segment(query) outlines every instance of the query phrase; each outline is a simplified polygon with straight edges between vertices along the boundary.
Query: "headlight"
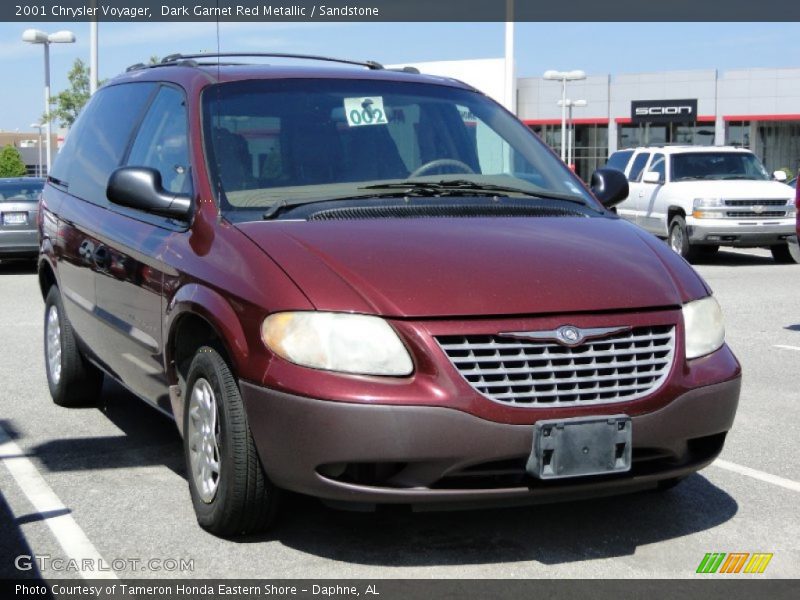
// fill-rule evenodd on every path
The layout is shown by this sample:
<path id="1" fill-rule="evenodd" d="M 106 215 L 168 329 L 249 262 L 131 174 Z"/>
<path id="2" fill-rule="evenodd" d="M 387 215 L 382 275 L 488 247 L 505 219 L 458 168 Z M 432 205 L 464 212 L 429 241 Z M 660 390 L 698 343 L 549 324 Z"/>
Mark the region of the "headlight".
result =
<path id="1" fill-rule="evenodd" d="M 706 355 L 720 348 L 724 342 L 725 333 L 722 312 L 718 303 L 714 297 L 710 296 L 699 300 L 688 303 L 682 307 L 685 332 L 686 358 L 691 359 Z"/>
<path id="2" fill-rule="evenodd" d="M 303 366 L 320 369 L 357 374 L 403 376 L 413 372 L 413 364 L 406 349 L 396 333 L 386 321 L 378 317 L 352 314 L 316 312 L 285 312 L 271 315 L 263 322 L 261 330 L 262 339 L 269 348 L 284 359 Z"/>
<path id="3" fill-rule="evenodd" d="M 724 206 L 722 199 L 718 198 L 695 198 L 693 201 L 693 209 L 692 216 L 696 218 L 711 218 L 720 217 L 720 213 L 712 209 L 718 209 Z"/>

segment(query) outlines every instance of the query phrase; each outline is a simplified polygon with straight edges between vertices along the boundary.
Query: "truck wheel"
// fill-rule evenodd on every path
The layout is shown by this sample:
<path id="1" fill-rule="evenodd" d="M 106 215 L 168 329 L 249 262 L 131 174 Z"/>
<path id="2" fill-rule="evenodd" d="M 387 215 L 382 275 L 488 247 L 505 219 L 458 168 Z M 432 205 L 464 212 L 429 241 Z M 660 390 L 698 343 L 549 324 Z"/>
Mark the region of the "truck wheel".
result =
<path id="1" fill-rule="evenodd" d="M 236 380 L 226 362 L 215 349 L 205 346 L 197 350 L 188 372 L 186 389 L 184 417 L 184 447 L 190 492 L 198 523 L 205 529 L 216 535 L 227 536 L 256 532 L 265 529 L 275 517 L 279 492 L 267 478 L 257 454 Z"/>
<path id="2" fill-rule="evenodd" d="M 670 222 L 668 242 L 672 250 L 687 260 L 692 260 L 696 258 L 697 252 L 696 247 L 691 246 L 689 242 L 689 238 L 684 217 L 680 215 L 675 215 Z"/>
<path id="3" fill-rule="evenodd" d="M 787 243 L 781 245 L 771 246 L 770 249 L 775 262 L 781 264 L 794 264 L 800 262 L 800 256 L 793 255 Z"/>
<path id="4" fill-rule="evenodd" d="M 44 328 L 44 350 L 47 381 L 51 396 L 55 404 L 65 407 L 90 406 L 97 404 L 101 394 L 104 373 L 87 361 L 78 347 L 76 338 L 66 314 L 58 287 L 53 285 L 48 292 L 45 303 Z"/>

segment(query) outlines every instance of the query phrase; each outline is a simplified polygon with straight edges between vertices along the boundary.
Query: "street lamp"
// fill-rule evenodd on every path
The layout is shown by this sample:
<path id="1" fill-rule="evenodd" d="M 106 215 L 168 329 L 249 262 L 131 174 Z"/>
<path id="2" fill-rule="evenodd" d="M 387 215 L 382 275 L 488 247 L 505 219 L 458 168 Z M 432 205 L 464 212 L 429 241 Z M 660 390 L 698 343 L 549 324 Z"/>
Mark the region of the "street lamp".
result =
<path id="1" fill-rule="evenodd" d="M 38 152 L 37 177 L 43 177 L 42 160 L 42 129 L 46 126 L 40 123 L 35 123 L 30 126 L 38 130 L 38 140 L 37 144 Z"/>
<path id="2" fill-rule="evenodd" d="M 570 168 L 574 170 L 574 133 L 573 108 L 579 108 L 587 106 L 587 100 L 575 100 L 567 99 L 563 101 L 559 99 L 558 104 L 560 106 L 566 106 L 568 110 L 568 126 L 569 132 L 568 136 L 567 159 L 567 163 Z"/>
<path id="3" fill-rule="evenodd" d="M 90 96 L 96 92 L 98 85 L 98 22 L 96 16 L 90 23 L 90 56 L 89 67 L 90 75 L 89 79 L 90 91 Z M 93 10 L 93 14 L 97 15 L 97 0 L 91 0 L 90 5 Z"/>
<path id="4" fill-rule="evenodd" d="M 50 34 L 40 30 L 34 29 L 28 29 L 22 33 L 22 41 L 35 44 L 42 44 L 44 48 L 45 96 L 45 118 L 46 140 L 47 173 L 49 174 L 52 160 L 51 135 L 50 102 L 50 79 L 49 46 L 53 43 L 74 43 L 76 39 L 74 33 L 69 31 L 60 31 Z"/>
<path id="5" fill-rule="evenodd" d="M 561 81 L 562 85 L 562 98 L 561 141 L 561 159 L 566 162 L 566 122 L 567 118 L 566 111 L 566 81 L 582 80 L 586 78 L 586 73 L 580 70 L 564 71 L 548 70 L 543 74 L 543 78 L 547 80 L 552 80 Z"/>

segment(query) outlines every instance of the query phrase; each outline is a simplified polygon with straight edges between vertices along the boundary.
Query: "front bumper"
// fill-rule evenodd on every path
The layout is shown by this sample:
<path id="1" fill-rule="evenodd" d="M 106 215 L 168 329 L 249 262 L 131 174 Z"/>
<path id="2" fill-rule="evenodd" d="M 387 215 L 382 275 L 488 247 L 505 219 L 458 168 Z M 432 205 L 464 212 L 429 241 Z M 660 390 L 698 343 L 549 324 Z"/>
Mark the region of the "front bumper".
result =
<path id="1" fill-rule="evenodd" d="M 658 410 L 633 416 L 633 469 L 627 474 L 545 482 L 528 476 L 523 470 L 532 446 L 533 426 L 494 422 L 457 410 L 443 407 L 354 403 L 321 400 L 287 394 L 242 381 L 240 385 L 255 443 L 269 478 L 279 487 L 327 499 L 354 503 L 408 503 L 421 504 L 538 501 L 605 495 L 654 487 L 661 480 L 688 475 L 708 465 L 721 451 L 725 436 L 732 424 L 739 399 L 740 377 L 686 391 Z M 623 405 L 596 406 L 597 414 L 618 414 L 626 411 Z"/>
<path id="2" fill-rule="evenodd" d="M 38 231 L 34 229 L 0 229 L 0 258 L 31 256 L 38 254 L 39 248 L 39 242 Z"/>
<path id="3" fill-rule="evenodd" d="M 795 234 L 795 218 L 785 219 L 767 219 L 761 220 L 728 218 L 722 219 L 699 219 L 689 216 L 686 220 L 690 243 L 695 244 L 702 244 L 747 247 L 767 246 L 785 244 L 790 236 Z"/>

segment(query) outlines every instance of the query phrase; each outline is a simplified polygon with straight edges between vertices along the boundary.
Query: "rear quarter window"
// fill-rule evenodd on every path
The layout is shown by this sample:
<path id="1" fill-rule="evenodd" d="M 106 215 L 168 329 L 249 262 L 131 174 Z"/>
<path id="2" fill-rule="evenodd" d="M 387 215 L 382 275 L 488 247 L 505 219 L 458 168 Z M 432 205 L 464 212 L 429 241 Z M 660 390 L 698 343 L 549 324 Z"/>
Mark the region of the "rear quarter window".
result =
<path id="1" fill-rule="evenodd" d="M 139 121 L 157 84 L 148 82 L 116 85 L 98 90 L 84 109 L 68 134 L 65 144 L 57 156 L 50 175 L 68 188 L 68 192 L 72 195 L 96 204 L 107 205 L 106 188 L 111 172 L 119 166 L 125 153 L 132 133 Z"/>
<path id="2" fill-rule="evenodd" d="M 632 149 L 624 151 L 619 151 L 612 154 L 607 161 L 606 167 L 609 168 L 624 172 L 627 165 L 633 153 Z"/>

